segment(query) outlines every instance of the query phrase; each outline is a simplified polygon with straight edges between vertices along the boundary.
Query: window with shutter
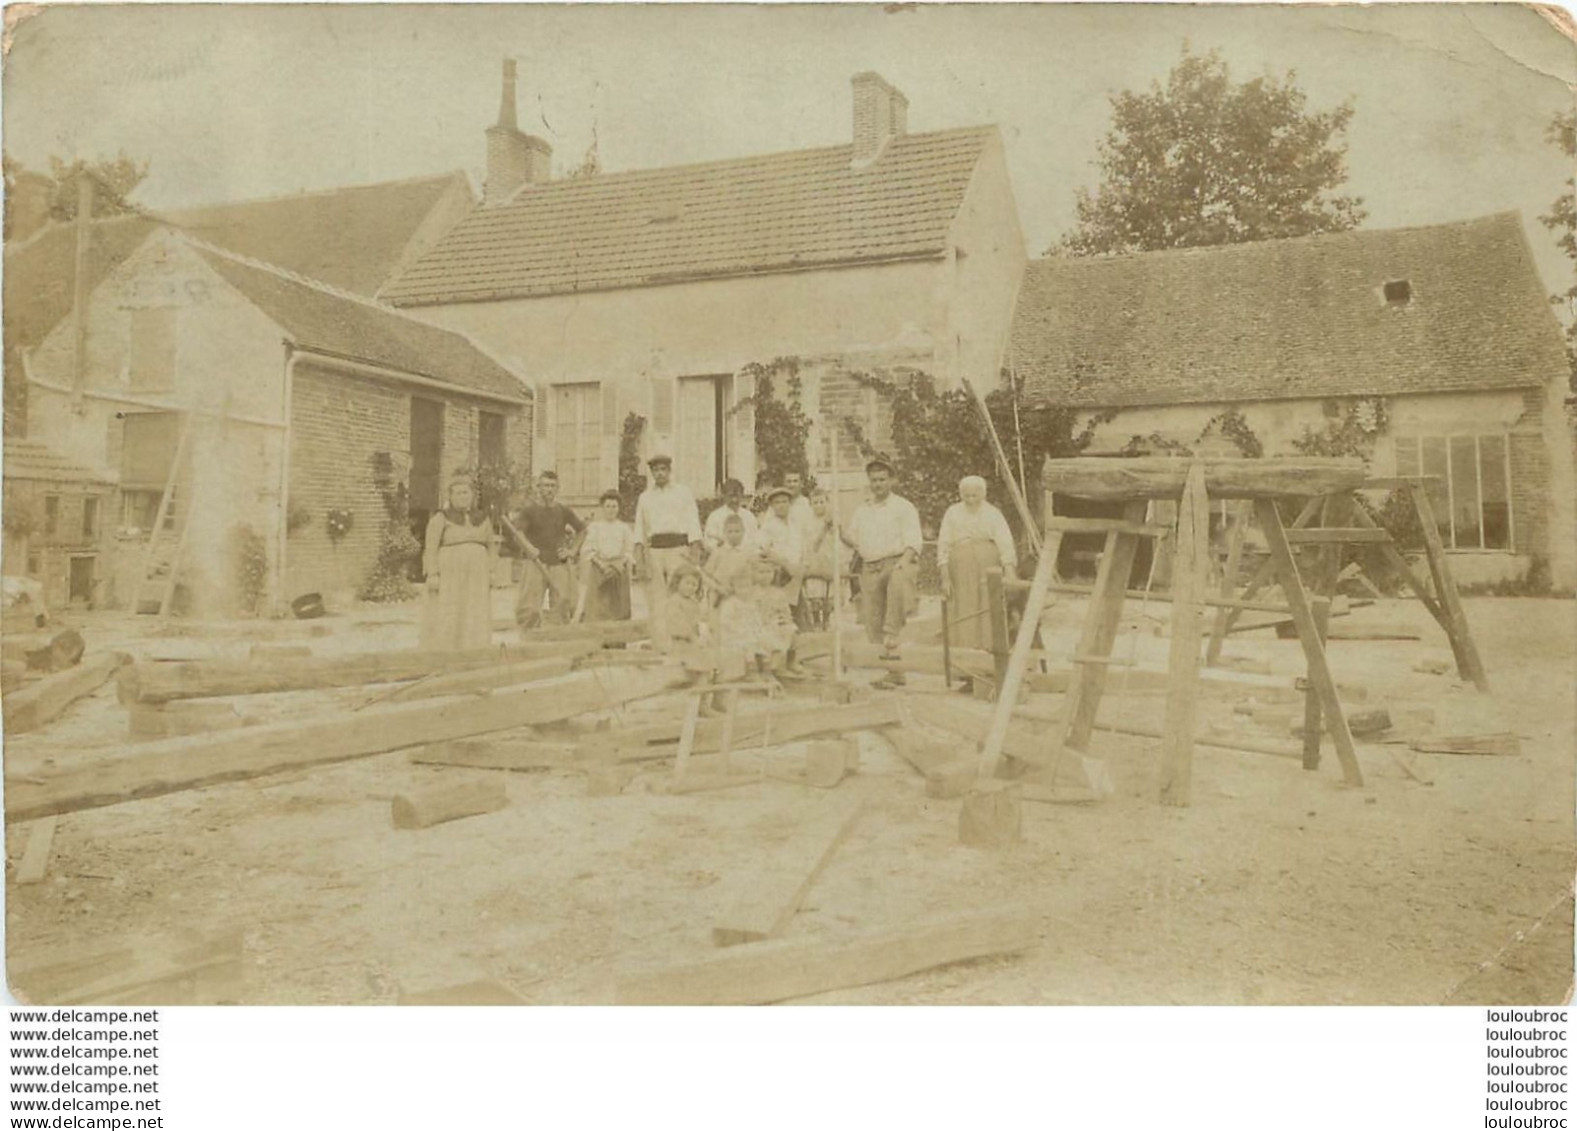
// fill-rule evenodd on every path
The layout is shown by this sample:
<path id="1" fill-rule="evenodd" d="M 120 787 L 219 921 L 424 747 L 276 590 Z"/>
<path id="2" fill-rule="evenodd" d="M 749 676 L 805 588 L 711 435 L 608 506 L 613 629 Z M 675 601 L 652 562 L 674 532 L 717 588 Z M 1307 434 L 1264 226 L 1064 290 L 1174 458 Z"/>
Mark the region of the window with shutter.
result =
<path id="1" fill-rule="evenodd" d="M 603 396 L 599 383 L 554 386 L 552 392 L 554 463 L 559 477 L 561 493 L 567 498 L 595 497 L 602 489 L 602 468 Z"/>

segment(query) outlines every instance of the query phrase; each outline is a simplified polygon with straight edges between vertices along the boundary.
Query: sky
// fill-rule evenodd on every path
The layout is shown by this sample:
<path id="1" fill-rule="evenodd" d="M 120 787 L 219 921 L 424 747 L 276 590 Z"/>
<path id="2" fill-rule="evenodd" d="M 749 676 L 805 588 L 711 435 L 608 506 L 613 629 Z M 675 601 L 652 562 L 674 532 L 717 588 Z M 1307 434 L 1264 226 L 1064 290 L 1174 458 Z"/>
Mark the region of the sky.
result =
<path id="1" fill-rule="evenodd" d="M 1550 290 L 1565 289 L 1569 267 L 1538 220 L 1572 170 L 1544 133 L 1555 112 L 1572 109 L 1577 51 L 1538 11 L 1508 4 L 1412 4 L 1366 7 L 1135 4 L 874 6 L 498 5 L 387 6 L 246 4 L 197 7 L 150 5 L 47 8 L 17 27 L 3 75 L 4 151 L 28 167 L 45 167 L 49 157 L 131 155 L 151 163 L 137 203 L 156 209 L 464 170 L 481 179 L 485 129 L 497 116 L 502 58 L 518 60 L 520 125 L 552 143 L 559 169 L 578 164 L 594 140 L 607 172 L 848 142 L 851 129 L 850 76 L 875 69 L 909 97 L 911 132 L 995 122 L 1003 132 L 1028 252 L 1038 255 L 1074 222 L 1075 190 L 1096 185 L 1097 143 L 1109 127 L 1111 95 L 1163 79 L 1187 41 L 1197 50 L 1219 49 L 1236 79 L 1294 71 L 1314 111 L 1353 99 L 1348 190 L 1364 197 L 1370 228 L 1435 223 L 1518 209 Z"/>

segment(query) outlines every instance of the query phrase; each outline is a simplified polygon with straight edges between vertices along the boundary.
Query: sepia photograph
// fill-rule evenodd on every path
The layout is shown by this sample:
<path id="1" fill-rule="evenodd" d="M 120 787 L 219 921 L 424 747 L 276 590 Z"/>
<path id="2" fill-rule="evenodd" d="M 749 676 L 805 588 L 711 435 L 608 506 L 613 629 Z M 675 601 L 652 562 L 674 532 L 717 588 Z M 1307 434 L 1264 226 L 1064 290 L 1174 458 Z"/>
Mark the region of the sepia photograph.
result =
<path id="1" fill-rule="evenodd" d="M 13 1006 L 1564 1006 L 1573 991 L 1577 674 L 1577 51 L 1569 12 L 1507 3 L 1312 6 L 1152 4 L 447 4 L 9 5 L 3 32 L 3 713 L 6 980 Z"/>

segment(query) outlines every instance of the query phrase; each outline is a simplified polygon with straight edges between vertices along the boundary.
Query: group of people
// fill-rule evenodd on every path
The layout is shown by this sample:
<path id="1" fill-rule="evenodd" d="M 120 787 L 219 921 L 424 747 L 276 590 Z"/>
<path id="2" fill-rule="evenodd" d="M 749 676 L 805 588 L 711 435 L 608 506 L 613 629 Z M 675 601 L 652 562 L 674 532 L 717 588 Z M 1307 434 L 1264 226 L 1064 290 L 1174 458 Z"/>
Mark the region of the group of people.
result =
<path id="1" fill-rule="evenodd" d="M 722 487 L 722 501 L 702 525 L 695 495 L 672 478 L 672 459 L 660 453 L 647 460 L 652 482 L 639 498 L 632 527 L 619 519 L 620 495 L 605 491 L 590 522 L 557 500 L 558 478 L 550 469 L 538 476 L 535 499 L 501 521 L 501 533 L 477 507 L 470 480 L 458 479 L 450 487 L 447 507 L 431 516 L 423 561 L 429 594 L 422 621 L 422 647 L 449 650 L 484 649 L 491 641 L 490 584 L 493 547 L 524 560 L 515 620 L 524 632 L 546 623 L 629 618 L 631 583 L 643 583 L 653 642 L 691 666 L 731 680 L 754 673 L 792 679 L 801 674 L 794 658 L 795 633 L 829 627 L 835 574 L 857 585 L 860 622 L 889 669 L 878 686 L 900 686 L 901 635 L 918 604 L 916 577 L 924 540 L 918 510 L 895 491 L 893 465 L 879 457 L 866 464 L 868 494 L 841 528 L 834 521 L 831 499 L 823 488 L 804 494 L 802 476 L 791 472 L 767 491 L 767 510 L 758 518 L 745 503 L 743 484 L 731 479 Z M 990 646 L 986 572 L 999 567 L 1011 578 L 1017 562 L 1012 534 L 1002 513 L 987 501 L 985 479 L 972 475 L 959 482 L 959 501 L 949 507 L 939 528 L 937 557 L 953 642 L 964 647 Z"/>

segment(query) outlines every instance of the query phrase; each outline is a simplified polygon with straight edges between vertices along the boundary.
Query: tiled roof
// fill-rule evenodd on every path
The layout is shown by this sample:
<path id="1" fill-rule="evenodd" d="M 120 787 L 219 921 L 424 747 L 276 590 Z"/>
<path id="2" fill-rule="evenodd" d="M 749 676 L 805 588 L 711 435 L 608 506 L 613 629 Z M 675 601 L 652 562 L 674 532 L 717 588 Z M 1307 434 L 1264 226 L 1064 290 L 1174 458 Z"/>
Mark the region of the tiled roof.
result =
<path id="1" fill-rule="evenodd" d="M 168 222 L 212 244 L 357 293 L 372 295 L 384 281 L 444 191 L 464 175 L 458 173 L 168 213 Z M 6 354 L 38 345 L 72 309 L 76 233 L 74 225 L 56 223 L 23 242 L 6 247 L 4 257 L 4 325 Z M 88 276 L 91 289 L 128 256 L 160 225 L 152 217 L 132 215 L 99 219 L 92 224 Z"/>
<path id="2" fill-rule="evenodd" d="M 38 441 L 9 436 L 4 439 L 3 472 L 5 478 L 39 480 L 62 482 L 109 483 L 104 476 L 85 467 L 73 463 Z"/>
<path id="3" fill-rule="evenodd" d="M 441 175 L 163 213 L 163 217 L 177 227 L 206 242 L 358 294 L 373 295 L 389 279 L 416 232 L 445 193 L 459 184 L 468 186 L 463 173 L 453 172 Z"/>
<path id="4" fill-rule="evenodd" d="M 1516 212 L 1468 221 L 1418 228 L 1351 232 L 1215 248 L 1157 252 L 1110 258 L 1047 258 L 1028 264 L 1015 313 L 1008 357 L 1034 398 L 1079 407 L 1113 407 L 1535 387 L 1566 371 L 1563 342 Z M 1383 285 L 1406 280 L 1411 301 L 1387 303 Z"/>
<path id="5" fill-rule="evenodd" d="M 476 210 L 380 293 L 397 306 L 479 301 L 938 255 L 945 249 L 948 232 L 993 127 L 975 127 L 897 137 L 875 162 L 859 170 L 851 167 L 852 147 L 847 145 L 716 162 L 560 180 L 523 187 L 507 205 Z"/>
<path id="6" fill-rule="evenodd" d="M 463 334 L 426 323 L 370 300 L 335 290 L 261 263 L 193 243 L 193 247 L 217 273 L 288 334 L 297 347 L 356 361 L 366 362 L 510 400 L 529 401 L 531 394 L 521 381 Z"/>

